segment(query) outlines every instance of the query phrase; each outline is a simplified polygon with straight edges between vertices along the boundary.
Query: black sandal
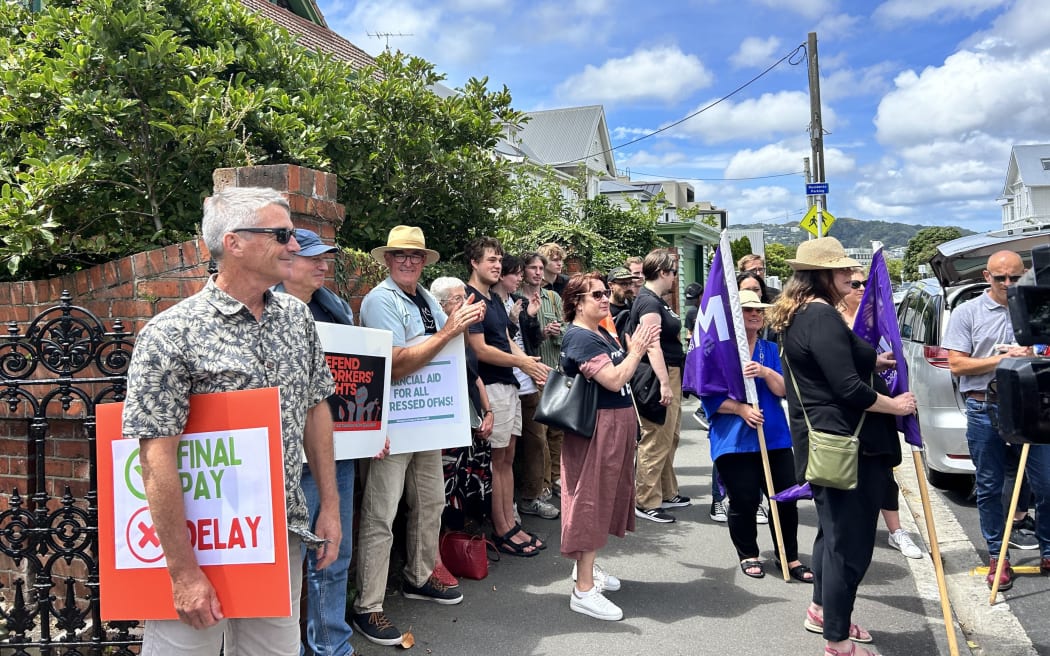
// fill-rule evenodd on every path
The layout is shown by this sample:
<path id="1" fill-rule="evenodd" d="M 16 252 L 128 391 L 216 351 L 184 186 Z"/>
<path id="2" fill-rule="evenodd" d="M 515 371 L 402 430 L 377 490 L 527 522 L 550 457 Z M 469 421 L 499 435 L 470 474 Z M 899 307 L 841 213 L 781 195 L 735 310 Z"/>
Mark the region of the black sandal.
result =
<path id="1" fill-rule="evenodd" d="M 789 568 L 788 572 L 790 577 L 795 580 L 803 583 L 814 584 L 814 576 L 811 568 L 803 564 L 801 564 Z M 779 559 L 774 559 L 774 563 L 778 570 L 782 571 L 782 565 Z M 808 573 L 811 578 L 805 578 Z"/>
<path id="2" fill-rule="evenodd" d="M 527 531 L 517 522 L 512 529 L 511 535 L 514 535 L 518 531 L 522 532 L 529 536 L 530 540 L 527 544 L 531 544 L 537 552 L 547 549 L 547 544 L 541 540 L 538 536 Z"/>
<path id="3" fill-rule="evenodd" d="M 748 559 L 740 562 L 741 571 L 748 577 L 759 579 L 763 578 L 765 575 L 763 562 L 757 559 Z M 760 571 L 757 573 L 752 573 L 747 570 L 756 568 Z"/>
<path id="4" fill-rule="evenodd" d="M 518 557 L 532 557 L 539 554 L 539 550 L 532 541 L 522 543 L 514 542 L 511 538 L 520 530 L 520 526 L 516 526 L 500 537 L 494 533 L 492 537 L 497 551 L 506 554 Z M 525 551 L 530 547 L 534 549 L 531 551 Z"/>

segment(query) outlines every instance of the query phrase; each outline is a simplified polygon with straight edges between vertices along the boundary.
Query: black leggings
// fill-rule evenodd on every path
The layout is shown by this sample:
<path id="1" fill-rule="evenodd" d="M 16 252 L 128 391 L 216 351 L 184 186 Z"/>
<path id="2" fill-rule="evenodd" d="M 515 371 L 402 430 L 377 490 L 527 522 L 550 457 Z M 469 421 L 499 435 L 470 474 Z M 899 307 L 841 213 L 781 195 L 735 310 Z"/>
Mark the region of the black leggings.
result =
<path id="1" fill-rule="evenodd" d="M 731 539 L 740 559 L 755 558 L 760 554 L 757 538 L 756 512 L 763 492 L 769 496 L 759 452 L 723 454 L 716 459 L 716 466 L 729 498 L 728 525 Z M 793 455 L 790 448 L 768 450 L 774 494 L 795 484 Z M 797 502 L 778 502 L 777 506 L 788 563 L 798 559 L 797 531 L 798 525 Z M 775 548 L 776 542 L 775 523 L 770 520 L 769 531 Z"/>

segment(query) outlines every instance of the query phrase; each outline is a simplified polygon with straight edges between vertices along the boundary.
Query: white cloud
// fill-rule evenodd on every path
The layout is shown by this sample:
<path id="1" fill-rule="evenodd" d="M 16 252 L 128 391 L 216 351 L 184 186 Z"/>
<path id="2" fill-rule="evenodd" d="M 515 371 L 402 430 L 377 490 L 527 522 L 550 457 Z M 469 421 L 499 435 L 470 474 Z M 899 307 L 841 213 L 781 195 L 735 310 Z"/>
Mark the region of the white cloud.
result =
<path id="1" fill-rule="evenodd" d="M 835 14 L 821 18 L 815 29 L 819 36 L 819 42 L 828 41 L 843 41 L 857 35 L 862 22 L 860 17 L 847 14 Z"/>
<path id="2" fill-rule="evenodd" d="M 872 18 L 877 22 L 889 25 L 910 22 L 921 21 L 932 18 L 943 21 L 975 17 L 987 11 L 998 8 L 1006 4 L 1007 0 L 926 0 L 919 2 L 912 0 L 887 0 L 873 11 Z"/>
<path id="3" fill-rule="evenodd" d="M 677 173 L 686 170 L 703 170 L 709 173 L 697 177 L 720 178 L 728 160 L 728 155 L 721 153 L 700 154 L 678 150 L 667 150 L 660 152 L 641 150 L 626 154 L 618 154 L 616 160 L 617 168 L 645 171 L 647 175 L 675 177 L 665 172 L 673 168 Z"/>
<path id="4" fill-rule="evenodd" d="M 941 138 L 955 138 L 974 133 L 1020 137 L 1030 134 L 1047 134 L 1050 130 L 1050 114 L 1045 109 L 1050 103 L 1050 48 L 1041 53 L 1021 59 L 998 59 L 986 53 L 961 51 L 949 56 L 941 67 L 929 67 L 919 73 L 909 70 L 899 74 L 894 81 L 896 89 L 885 96 L 879 105 L 875 121 L 879 141 L 886 144 L 903 146 Z"/>
<path id="5" fill-rule="evenodd" d="M 780 134 L 793 135 L 806 134 L 809 123 L 810 103 L 808 94 L 800 91 L 782 91 L 763 94 L 758 98 L 746 99 L 737 103 L 729 100 L 714 106 L 672 130 L 673 134 L 695 136 L 709 143 L 720 143 L 737 139 L 754 141 L 765 140 Z M 825 106 L 822 120 L 827 129 L 833 128 L 837 119 L 834 110 Z M 709 105 L 711 101 L 706 101 L 700 107 Z"/>
<path id="6" fill-rule="evenodd" d="M 588 64 L 583 71 L 568 78 L 557 87 L 558 96 L 570 102 L 603 102 L 628 103 L 649 100 L 671 102 L 682 99 L 695 91 L 708 86 L 712 80 L 712 75 L 695 55 L 687 55 L 675 46 L 638 50 L 624 58 L 606 60 L 599 68 Z"/>
<path id="7" fill-rule="evenodd" d="M 857 96 L 879 96 L 891 90 L 892 86 L 888 78 L 896 69 L 892 63 L 884 62 L 875 65 L 858 69 L 846 68 L 833 69 L 822 75 L 820 87 L 822 104 L 828 101 Z"/>
<path id="8" fill-rule="evenodd" d="M 725 178 L 743 178 L 779 175 L 787 172 L 803 170 L 803 158 L 812 157 L 808 142 L 796 141 L 795 143 L 783 142 L 764 146 L 755 150 L 747 149 L 738 151 L 732 158 L 725 170 Z M 828 180 L 833 181 L 835 177 L 852 171 L 857 167 L 854 158 L 846 154 L 841 149 L 825 147 L 824 160 Z M 798 186 L 801 190 L 804 179 L 800 173 Z"/>
<path id="9" fill-rule="evenodd" d="M 365 0 L 354 4 L 348 13 L 329 10 L 328 19 L 331 28 L 371 54 L 378 54 L 385 49 L 387 42 L 386 38 L 377 38 L 369 34 L 389 33 L 405 34 L 410 36 L 389 36 L 390 47 L 430 58 L 430 45 L 435 30 L 441 29 L 442 10 L 434 8 L 424 8 L 404 1 Z"/>
<path id="10" fill-rule="evenodd" d="M 1008 53 L 1021 54 L 1044 49 L 1050 38 L 1050 20 L 1038 20 L 1033 18 L 1043 15 L 1047 7 L 1045 0 L 1017 0 L 1011 8 L 996 18 L 989 30 L 977 33 L 965 42 L 963 46 L 992 51 L 1006 50 Z"/>
<path id="11" fill-rule="evenodd" d="M 781 43 L 780 39 L 774 36 L 763 39 L 756 37 L 747 37 L 741 43 L 737 51 L 730 58 L 731 64 L 736 68 L 764 68 L 773 61 L 773 56 L 779 54 Z"/>
<path id="12" fill-rule="evenodd" d="M 798 14 L 807 18 L 814 19 L 832 12 L 835 4 L 832 0 L 757 0 L 758 4 L 761 4 L 777 10 L 787 10 Z"/>

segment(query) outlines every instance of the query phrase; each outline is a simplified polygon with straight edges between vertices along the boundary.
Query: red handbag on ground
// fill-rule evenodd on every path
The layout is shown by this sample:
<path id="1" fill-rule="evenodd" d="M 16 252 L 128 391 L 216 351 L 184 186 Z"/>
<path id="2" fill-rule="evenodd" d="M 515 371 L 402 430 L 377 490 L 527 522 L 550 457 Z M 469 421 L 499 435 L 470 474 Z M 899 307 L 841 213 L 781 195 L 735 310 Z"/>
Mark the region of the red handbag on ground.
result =
<path id="1" fill-rule="evenodd" d="M 488 574 L 488 541 L 485 537 L 461 531 L 450 531 L 440 537 L 439 548 L 442 563 L 454 576 L 478 580 L 484 579 Z"/>

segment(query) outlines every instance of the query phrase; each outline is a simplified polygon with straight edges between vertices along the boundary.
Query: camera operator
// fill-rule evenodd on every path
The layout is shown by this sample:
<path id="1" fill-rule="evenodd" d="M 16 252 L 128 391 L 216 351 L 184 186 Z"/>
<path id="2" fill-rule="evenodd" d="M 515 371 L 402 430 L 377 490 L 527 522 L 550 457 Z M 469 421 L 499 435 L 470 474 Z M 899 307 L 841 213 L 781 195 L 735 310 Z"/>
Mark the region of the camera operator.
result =
<path id="1" fill-rule="evenodd" d="M 968 448 L 976 468 L 976 492 L 980 526 L 990 554 L 990 570 L 986 582 L 992 586 L 1005 528 L 1003 491 L 1007 474 L 1017 469 L 1021 447 L 1004 442 L 991 422 L 986 392 L 989 382 L 994 379 L 996 368 L 1004 358 L 1032 356 L 1032 347 L 1017 346 L 1007 303 L 1007 289 L 1019 280 L 1024 271 L 1023 261 L 1017 253 L 1005 250 L 994 253 L 988 260 L 983 276 L 990 285 L 986 292 L 956 308 L 951 315 L 942 346 L 948 350 L 950 372 L 959 379 L 959 388 L 965 398 Z M 1039 547 L 1041 556 L 1040 566 L 1043 573 L 1050 570 L 1050 446 L 1031 445 L 1026 466 L 1026 479 L 1036 495 L 1036 523 L 1025 513 L 1020 519 L 1014 518 L 1015 538 L 1011 538 L 1011 546 L 1021 549 Z M 999 584 L 1000 591 L 1012 587 L 1013 572 L 1007 560 Z M 1029 496 L 1023 493 L 1022 502 Z M 1034 527 L 1035 539 L 1030 533 Z"/>

